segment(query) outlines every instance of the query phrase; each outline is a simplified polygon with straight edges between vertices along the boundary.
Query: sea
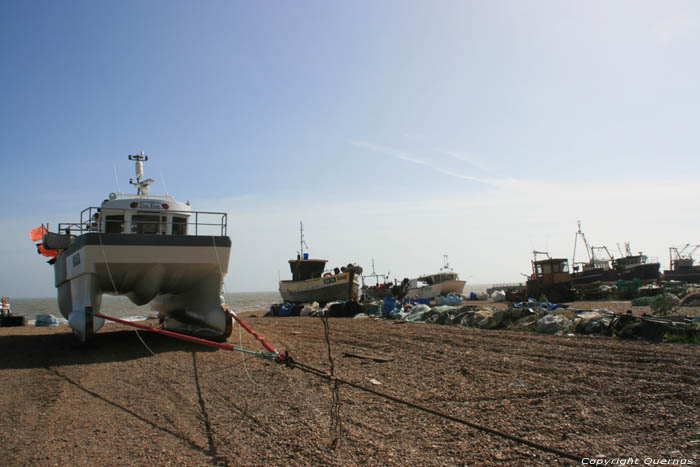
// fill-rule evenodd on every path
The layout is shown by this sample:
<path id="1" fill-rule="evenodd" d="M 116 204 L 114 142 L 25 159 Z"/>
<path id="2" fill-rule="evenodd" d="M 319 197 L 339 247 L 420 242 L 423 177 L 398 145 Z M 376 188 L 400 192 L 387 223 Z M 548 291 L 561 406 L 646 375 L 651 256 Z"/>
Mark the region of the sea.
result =
<path id="1" fill-rule="evenodd" d="M 278 291 L 269 291 L 267 292 L 242 292 L 225 294 L 225 302 L 235 311 L 240 312 L 268 310 L 271 305 L 283 302 Z M 34 320 L 37 315 L 52 315 L 58 318 L 61 317 L 56 297 L 34 298 L 14 298 L 10 296 L 9 301 L 13 315 L 25 316 L 28 322 Z M 125 297 L 103 295 L 102 305 L 100 311 L 107 315 L 120 318 L 137 317 L 155 317 L 156 313 L 151 309 L 150 305 L 137 306 Z M 479 293 L 484 292 L 495 284 L 467 284 L 463 293 L 467 295 L 471 292 Z"/>

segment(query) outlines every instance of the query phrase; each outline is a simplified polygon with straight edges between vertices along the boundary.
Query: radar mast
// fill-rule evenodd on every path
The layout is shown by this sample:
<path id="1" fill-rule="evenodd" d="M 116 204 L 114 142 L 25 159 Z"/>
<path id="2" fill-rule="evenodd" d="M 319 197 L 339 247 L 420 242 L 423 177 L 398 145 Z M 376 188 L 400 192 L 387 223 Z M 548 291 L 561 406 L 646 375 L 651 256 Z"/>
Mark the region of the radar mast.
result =
<path id="1" fill-rule="evenodd" d="M 143 173 L 143 162 L 148 161 L 148 155 L 144 154 L 144 151 L 139 154 L 135 155 L 129 155 L 128 158 L 130 160 L 135 161 L 135 167 L 136 183 L 131 178 L 129 182 L 137 188 L 137 195 L 148 195 L 150 189 L 149 186 L 156 181 L 152 178 L 149 178 L 142 181 Z"/>

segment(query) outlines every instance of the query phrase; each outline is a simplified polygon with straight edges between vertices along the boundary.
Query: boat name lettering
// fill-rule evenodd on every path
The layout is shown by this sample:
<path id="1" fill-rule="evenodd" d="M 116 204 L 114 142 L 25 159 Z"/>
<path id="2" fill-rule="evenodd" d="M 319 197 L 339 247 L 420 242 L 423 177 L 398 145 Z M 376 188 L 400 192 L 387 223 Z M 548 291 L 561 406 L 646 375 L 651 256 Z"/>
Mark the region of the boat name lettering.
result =
<path id="1" fill-rule="evenodd" d="M 138 208 L 149 208 L 162 209 L 162 205 L 160 203 L 152 202 L 140 202 L 138 206 L 140 207 Z"/>
<path id="2" fill-rule="evenodd" d="M 324 284 L 328 284 L 331 283 L 336 282 L 336 278 L 334 277 L 329 277 L 324 279 Z"/>
<path id="3" fill-rule="evenodd" d="M 80 264 L 80 255 L 81 254 L 77 253 L 76 254 L 72 256 L 72 264 L 74 268 Z"/>

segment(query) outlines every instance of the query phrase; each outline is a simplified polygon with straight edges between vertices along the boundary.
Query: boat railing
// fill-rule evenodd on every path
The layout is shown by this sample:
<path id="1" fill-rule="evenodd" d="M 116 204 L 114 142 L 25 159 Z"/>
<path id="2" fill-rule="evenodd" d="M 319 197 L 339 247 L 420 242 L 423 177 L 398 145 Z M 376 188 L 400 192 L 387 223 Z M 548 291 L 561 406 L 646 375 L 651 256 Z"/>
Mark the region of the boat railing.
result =
<path id="1" fill-rule="evenodd" d="M 139 210 L 137 214 L 147 216 L 158 216 L 158 220 L 139 219 L 138 221 L 131 220 L 132 226 L 138 224 L 142 226 L 149 226 L 155 228 L 153 233 L 163 234 L 168 224 L 172 224 L 171 231 L 173 235 L 184 235 L 207 236 L 216 235 L 227 236 L 227 212 L 194 211 L 156 210 Z M 59 223 L 58 228 L 58 234 L 80 235 L 85 233 L 96 232 L 108 233 L 112 232 L 130 234 L 123 231 L 126 223 L 126 216 L 129 212 L 134 213 L 134 209 L 89 207 L 81 211 L 79 222 Z M 181 233 L 175 233 L 175 226 L 182 228 Z M 185 219 L 185 222 L 174 222 L 174 218 Z M 170 220 L 163 220 L 164 215 L 171 215 Z M 100 224 L 104 222 L 105 229 L 100 229 Z M 113 215 L 117 219 L 110 219 Z"/>

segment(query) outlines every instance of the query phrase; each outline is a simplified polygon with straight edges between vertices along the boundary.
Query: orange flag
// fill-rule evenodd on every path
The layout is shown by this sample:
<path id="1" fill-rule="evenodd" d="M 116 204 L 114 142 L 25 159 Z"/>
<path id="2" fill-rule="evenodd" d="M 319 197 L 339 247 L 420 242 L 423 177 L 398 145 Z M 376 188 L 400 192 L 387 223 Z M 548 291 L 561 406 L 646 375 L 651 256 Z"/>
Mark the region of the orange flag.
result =
<path id="1" fill-rule="evenodd" d="M 45 233 L 48 233 L 48 231 L 42 224 L 41 226 L 34 229 L 30 231 L 30 236 L 32 241 L 41 241 Z"/>

